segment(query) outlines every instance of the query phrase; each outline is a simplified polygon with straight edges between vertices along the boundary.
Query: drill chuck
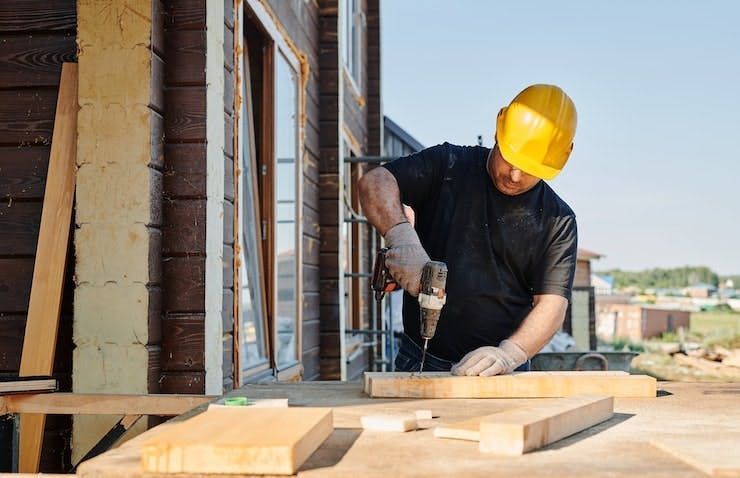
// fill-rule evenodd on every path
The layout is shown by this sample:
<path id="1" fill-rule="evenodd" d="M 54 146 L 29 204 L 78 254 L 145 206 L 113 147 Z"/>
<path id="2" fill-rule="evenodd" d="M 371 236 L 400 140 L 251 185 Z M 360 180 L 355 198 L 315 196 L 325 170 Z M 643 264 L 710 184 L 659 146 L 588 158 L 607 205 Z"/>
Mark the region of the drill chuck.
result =
<path id="1" fill-rule="evenodd" d="M 445 290 L 447 277 L 447 267 L 444 262 L 434 261 L 430 261 L 424 267 L 422 271 L 421 288 L 418 298 L 420 306 L 420 334 L 423 339 L 428 340 L 434 337 L 442 308 L 446 301 L 446 294 Z"/>

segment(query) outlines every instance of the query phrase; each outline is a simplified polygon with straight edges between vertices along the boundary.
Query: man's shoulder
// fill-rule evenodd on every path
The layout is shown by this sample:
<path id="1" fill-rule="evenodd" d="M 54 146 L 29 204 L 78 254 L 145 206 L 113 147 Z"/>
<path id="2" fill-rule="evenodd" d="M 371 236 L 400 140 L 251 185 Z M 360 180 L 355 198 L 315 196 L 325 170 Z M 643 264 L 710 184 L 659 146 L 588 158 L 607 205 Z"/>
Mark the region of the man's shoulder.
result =
<path id="1" fill-rule="evenodd" d="M 552 209 L 553 214 L 559 217 L 570 217 L 575 218 L 575 214 L 571 207 L 567 204 L 568 203 L 559 196 L 549 184 L 543 181 L 543 196 L 545 204 L 548 204 Z"/>
<path id="2" fill-rule="evenodd" d="M 473 163 L 484 161 L 487 157 L 490 149 L 482 146 L 476 146 L 460 145 L 447 142 L 443 142 L 434 146 L 428 147 L 421 152 L 427 155 L 432 155 L 436 157 L 443 158 L 448 162 L 449 166 L 454 166 L 456 162 Z"/>

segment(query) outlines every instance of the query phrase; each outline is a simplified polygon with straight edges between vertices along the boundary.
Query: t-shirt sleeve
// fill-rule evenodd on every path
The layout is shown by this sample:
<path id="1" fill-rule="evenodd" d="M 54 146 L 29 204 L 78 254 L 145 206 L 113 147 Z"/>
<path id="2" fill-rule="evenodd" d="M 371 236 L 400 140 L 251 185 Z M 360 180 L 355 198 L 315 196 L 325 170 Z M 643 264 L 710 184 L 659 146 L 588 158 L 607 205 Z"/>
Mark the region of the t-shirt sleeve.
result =
<path id="1" fill-rule="evenodd" d="M 450 155 L 448 142 L 443 144 L 431 147 L 410 155 L 399 158 L 383 166 L 394 175 L 399 187 L 401 201 L 415 210 L 419 210 L 425 201 L 433 191 L 438 190 L 448 164 L 448 159 Z"/>
<path id="2" fill-rule="evenodd" d="M 535 272 L 534 295 L 549 294 L 560 295 L 570 300 L 577 258 L 577 226 L 575 217 L 571 214 L 557 219 L 551 232 L 550 240 L 538 269 Z"/>

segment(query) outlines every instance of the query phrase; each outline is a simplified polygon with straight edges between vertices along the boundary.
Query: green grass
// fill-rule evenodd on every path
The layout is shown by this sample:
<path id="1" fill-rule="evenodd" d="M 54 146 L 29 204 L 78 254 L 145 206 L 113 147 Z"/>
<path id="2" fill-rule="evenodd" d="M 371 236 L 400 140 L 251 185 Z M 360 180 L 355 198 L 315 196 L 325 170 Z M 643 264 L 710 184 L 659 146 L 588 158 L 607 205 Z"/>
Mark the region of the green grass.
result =
<path id="1" fill-rule="evenodd" d="M 732 311 L 704 311 L 702 312 L 692 312 L 690 322 L 690 333 L 703 336 L 706 341 L 721 341 L 732 340 L 740 336 L 740 313 Z"/>

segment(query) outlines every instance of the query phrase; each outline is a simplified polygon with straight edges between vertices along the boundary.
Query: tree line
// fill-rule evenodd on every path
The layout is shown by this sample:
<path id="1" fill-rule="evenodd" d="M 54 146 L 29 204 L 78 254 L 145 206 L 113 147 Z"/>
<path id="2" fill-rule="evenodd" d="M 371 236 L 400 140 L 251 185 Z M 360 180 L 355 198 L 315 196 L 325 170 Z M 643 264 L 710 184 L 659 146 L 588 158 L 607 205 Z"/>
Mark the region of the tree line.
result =
<path id="1" fill-rule="evenodd" d="M 710 284 L 717 287 L 728 279 L 732 279 L 734 283 L 734 288 L 740 288 L 740 276 L 720 276 L 708 267 L 704 266 L 687 266 L 676 268 L 653 268 L 635 272 L 618 269 L 613 269 L 599 272 L 595 274 L 614 277 L 614 287 L 621 288 L 634 286 L 643 289 L 678 289 L 701 283 Z"/>

